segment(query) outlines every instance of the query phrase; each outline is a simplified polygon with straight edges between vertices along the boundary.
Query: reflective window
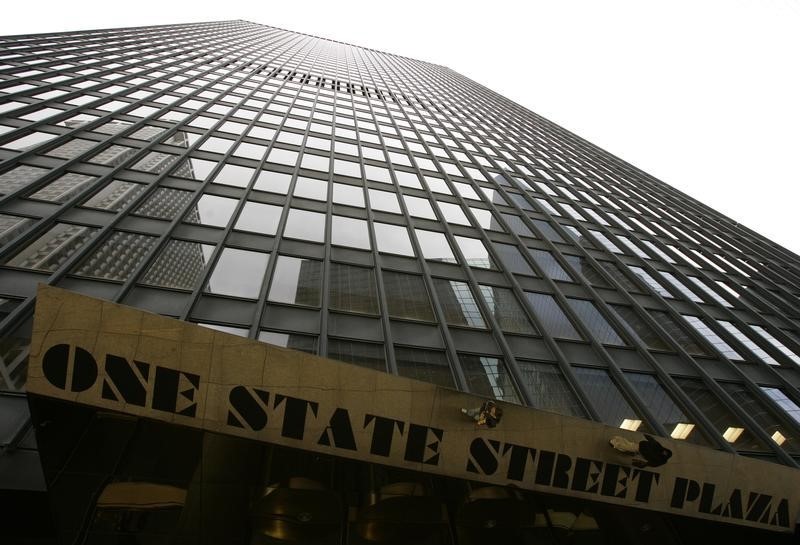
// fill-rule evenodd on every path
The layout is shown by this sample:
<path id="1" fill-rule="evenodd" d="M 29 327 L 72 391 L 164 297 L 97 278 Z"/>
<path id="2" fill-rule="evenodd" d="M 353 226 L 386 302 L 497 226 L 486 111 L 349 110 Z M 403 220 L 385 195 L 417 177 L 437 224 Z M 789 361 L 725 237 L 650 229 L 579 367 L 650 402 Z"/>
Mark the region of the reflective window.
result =
<path id="1" fill-rule="evenodd" d="M 495 357 L 460 354 L 459 359 L 466 378 L 469 391 L 477 395 L 496 399 L 512 403 L 520 403 L 519 397 L 503 360 Z"/>
<path id="2" fill-rule="evenodd" d="M 297 152 L 278 148 L 273 148 L 267 158 L 267 162 L 268 162 L 290 166 L 295 166 L 299 155 Z"/>
<path id="3" fill-rule="evenodd" d="M 377 292 L 373 270 L 368 268 L 352 266 L 338 263 L 331 263 L 329 286 L 329 305 L 331 309 L 372 314 L 378 314 L 378 305 Z"/>
<path id="4" fill-rule="evenodd" d="M 371 248 L 368 231 L 367 222 L 363 220 L 334 215 L 332 217 L 332 231 L 331 240 L 332 244 L 354 248 L 367 249 Z"/>
<path id="5" fill-rule="evenodd" d="M 297 179 L 293 193 L 295 197 L 299 197 L 323 201 L 327 201 L 328 186 L 328 182 L 326 181 L 299 176 Z"/>
<path id="6" fill-rule="evenodd" d="M 567 301 L 579 318 L 587 328 L 592 336 L 599 342 L 606 344 L 621 345 L 626 344 L 611 325 L 607 321 L 596 308 L 593 302 L 579 299 L 567 298 Z"/>
<path id="7" fill-rule="evenodd" d="M 404 347 L 395 347 L 395 357 L 399 375 L 449 388 L 455 387 L 448 359 L 445 352 Z"/>
<path id="8" fill-rule="evenodd" d="M 213 195 L 204 194 L 193 208 L 190 209 L 183 220 L 195 223 L 200 223 L 204 225 L 213 225 L 217 227 L 225 227 L 232 216 L 238 202 L 236 199 L 230 199 Z"/>
<path id="9" fill-rule="evenodd" d="M 710 446 L 709 442 L 702 432 L 675 402 L 654 376 L 640 373 L 626 373 L 626 377 L 631 383 L 653 415 L 673 439 L 684 440 L 699 445 Z"/>
<path id="10" fill-rule="evenodd" d="M 17 236 L 20 235 L 28 230 L 34 222 L 34 220 L 6 214 L 0 214 L 0 246 L 2 246 Z"/>
<path id="11" fill-rule="evenodd" d="M 781 364 L 749 338 L 737 327 L 733 323 L 723 320 L 717 319 L 716 321 L 741 343 L 745 346 L 759 358 L 766 363 L 772 365 L 779 365 Z"/>
<path id="12" fill-rule="evenodd" d="M 665 298 L 674 298 L 670 292 L 659 283 L 648 273 L 642 268 L 634 266 L 628 266 L 628 268 L 648 286 L 655 292 Z"/>
<path id="13" fill-rule="evenodd" d="M 514 233 L 521 236 L 525 236 L 529 237 L 536 238 L 532 232 L 520 217 L 516 215 L 502 213 L 501 216 L 509 226 Z"/>
<path id="14" fill-rule="evenodd" d="M 23 165 L 21 165 L 0 175 L 0 194 L 9 194 L 22 188 L 27 186 L 34 181 L 44 176 L 48 171 L 48 169 Z"/>
<path id="15" fill-rule="evenodd" d="M 414 229 L 415 234 L 418 240 L 424 258 L 428 260 L 452 263 L 457 263 L 456 259 L 444 234 L 436 232 Z"/>
<path id="16" fill-rule="evenodd" d="M 90 183 L 96 180 L 96 177 L 83 175 L 74 173 L 66 173 L 57 179 L 51 182 L 31 195 L 30 198 L 62 203 L 67 201 L 79 194 L 84 189 L 88 187 Z"/>
<path id="17" fill-rule="evenodd" d="M 292 176 L 288 174 L 265 170 L 260 171 L 253 187 L 257 190 L 270 192 L 287 195 Z"/>
<path id="18" fill-rule="evenodd" d="M 141 283 L 168 288 L 193 290 L 200 279 L 213 250 L 214 246 L 200 243 L 173 239 L 168 242 L 140 280 Z"/>
<path id="19" fill-rule="evenodd" d="M 525 384 L 532 395 L 534 403 L 534 407 L 538 409 L 576 417 L 586 417 L 586 414 L 580 402 L 556 365 L 547 363 L 523 361 L 517 360 Z"/>
<path id="20" fill-rule="evenodd" d="M 337 183 L 333 183 L 333 203 L 344 204 L 357 207 L 364 208 L 365 204 L 363 188 L 347 184 Z"/>
<path id="21" fill-rule="evenodd" d="M 742 408 L 758 425 L 761 429 L 771 436 L 774 442 L 789 453 L 795 454 L 800 453 L 800 444 L 796 433 L 777 418 L 773 412 L 772 407 L 768 407 L 747 390 L 744 384 L 720 382 L 720 386 L 731 396 L 738 406 Z"/>
<path id="22" fill-rule="evenodd" d="M 800 425 L 800 407 L 787 396 L 783 391 L 778 388 L 765 386 L 760 386 L 761 390 L 765 393 L 784 411 Z"/>
<path id="23" fill-rule="evenodd" d="M 388 313 L 391 317 L 430 321 L 435 320 L 429 297 L 423 280 L 420 276 L 388 271 L 383 271 L 382 275 L 384 284 Z"/>
<path id="24" fill-rule="evenodd" d="M 298 258 L 280 255 L 277 260 L 272 278 L 268 299 L 274 302 L 313 306 L 320 306 L 322 272 L 322 262 L 315 260 Z"/>
<path id="25" fill-rule="evenodd" d="M 654 319 L 667 333 L 675 342 L 690 354 L 695 355 L 709 355 L 707 351 L 677 322 L 666 312 L 653 310 L 648 310 Z"/>
<path id="26" fill-rule="evenodd" d="M 264 330 L 258 333 L 258 340 L 267 343 L 278 346 L 313 354 L 317 354 L 317 338 L 313 336 L 305 335 L 294 333 L 284 333 Z"/>
<path id="27" fill-rule="evenodd" d="M 408 210 L 409 215 L 422 218 L 436 220 L 436 216 L 430 203 L 427 199 L 405 195 L 403 199 Z"/>
<path id="28" fill-rule="evenodd" d="M 574 327 L 553 296 L 546 294 L 530 292 L 525 292 L 526 298 L 545 329 L 552 337 L 577 340 L 583 340 L 582 337 Z"/>
<path id="29" fill-rule="evenodd" d="M 217 184 L 221 184 L 239 187 L 246 187 L 249 183 L 253 176 L 255 169 L 236 165 L 225 164 L 214 179 L 213 182 Z"/>
<path id="30" fill-rule="evenodd" d="M 239 230 L 249 231 L 272 235 L 276 233 L 283 207 L 249 201 L 247 201 L 241 211 L 234 227 Z"/>
<path id="31" fill-rule="evenodd" d="M 408 233 L 407 228 L 404 226 L 379 223 L 373 223 L 375 233 L 377 249 L 381 252 L 411 256 L 415 256 Z"/>
<path id="32" fill-rule="evenodd" d="M 505 269 L 514 273 L 533 276 L 537 276 L 536 275 L 517 247 L 512 245 L 499 243 L 494 243 L 493 246 L 497 254 Z"/>
<path id="33" fill-rule="evenodd" d="M 368 192 L 371 209 L 399 214 L 401 211 L 397 197 L 398 196 L 394 193 L 372 189 L 368 189 Z"/>
<path id="34" fill-rule="evenodd" d="M 295 238 L 317 242 L 324 242 L 325 234 L 325 214 L 292 208 L 290 209 L 284 231 L 284 236 L 291 238 Z"/>
<path id="35" fill-rule="evenodd" d="M 492 313 L 501 329 L 506 332 L 534 334 L 537 333 L 514 295 L 512 290 L 495 286 L 479 285 L 480 291 L 489 310 Z"/>
<path id="36" fill-rule="evenodd" d="M 270 254 L 225 247 L 222 252 L 214 268 L 205 290 L 209 293 L 254 299 L 258 297 Z M 247 274 L 242 274 L 242 271 L 247 271 Z"/>
<path id="37" fill-rule="evenodd" d="M 69 257 L 97 233 L 98 229 L 63 223 L 57 223 L 46 232 L 5 263 L 15 267 L 53 272 L 60 267 Z"/>
<path id="38" fill-rule="evenodd" d="M 434 285 L 439 303 L 445 315 L 445 319 L 448 324 L 484 328 L 485 324 L 477 303 L 468 285 L 464 282 L 444 279 L 434 278 Z"/>
<path id="39" fill-rule="evenodd" d="M 134 214 L 168 220 L 172 220 L 179 216 L 183 211 L 187 209 L 195 194 L 192 192 L 169 188 L 159 187 L 146 198 L 143 203 L 134 210 Z M 189 212 L 186 216 L 186 221 L 200 223 L 196 212 L 199 204 L 195 207 L 189 208 Z M 201 197 L 204 206 L 209 206 L 213 199 L 204 199 Z M 227 199 L 222 203 L 226 203 L 231 206 L 235 206 L 235 201 L 231 199 Z M 224 226 L 227 221 L 227 217 L 226 219 L 221 226 Z"/>
<path id="40" fill-rule="evenodd" d="M 663 271 L 659 271 L 662 276 L 674 287 L 688 299 L 688 300 L 699 303 L 704 303 L 703 299 L 698 296 L 693 292 L 673 275 L 671 273 Z"/>
<path id="41" fill-rule="evenodd" d="M 124 209 L 146 189 L 146 185 L 117 180 L 113 180 L 108 185 L 84 202 L 82 206 L 86 207 L 102 209 L 114 211 L 119 211 Z"/>
<path id="42" fill-rule="evenodd" d="M 472 225 L 468 219 L 459 205 L 442 202 L 438 202 L 438 205 L 447 223 L 462 225 Z M 490 212 L 486 211 L 491 216 Z"/>
<path id="43" fill-rule="evenodd" d="M 581 388 L 588 398 L 604 423 L 612 426 L 634 431 L 639 431 L 645 433 L 652 433 L 651 428 L 627 401 L 606 370 L 601 369 L 574 367 L 575 376 Z"/>
<path id="44" fill-rule="evenodd" d="M 773 336 L 764 328 L 758 325 L 751 324 L 750 327 L 757 333 L 771 344 L 796 364 L 800 364 L 800 357 Z"/>
<path id="45" fill-rule="evenodd" d="M 554 280 L 572 281 L 572 279 L 555 258 L 551 252 L 542 250 L 532 249 L 527 249 L 539 267 L 543 270 L 546 275 Z"/>
<path id="46" fill-rule="evenodd" d="M 379 371 L 386 371 L 386 363 L 384 349 L 382 344 L 367 343 L 333 338 L 329 338 L 328 343 L 328 352 L 327 357 Z"/>
<path id="47" fill-rule="evenodd" d="M 743 358 L 731 347 L 713 331 L 698 317 L 690 315 L 682 315 L 689 325 L 699 333 L 727 358 L 735 360 L 743 360 Z"/>
<path id="48" fill-rule="evenodd" d="M 629 333 L 639 338 L 648 348 L 660 350 L 671 350 L 669 346 L 636 312 L 633 308 L 627 306 L 617 305 L 609 305 L 621 319 L 624 325 L 626 325 Z"/>
<path id="49" fill-rule="evenodd" d="M 147 255 L 157 241 L 157 237 L 121 231 L 114 231 L 108 239 L 88 257 L 84 259 L 73 273 L 77 275 L 121 281 L 127 280 L 133 272 Z"/>
<path id="50" fill-rule="evenodd" d="M 541 233 L 549 240 L 555 242 L 564 242 L 563 238 L 549 222 L 543 220 L 531 219 L 532 222 Z"/>
<path id="51" fill-rule="evenodd" d="M 478 239 L 460 236 L 455 236 L 456 243 L 464 256 L 467 265 L 474 267 L 481 268 L 493 269 L 497 268 L 482 240 Z"/>

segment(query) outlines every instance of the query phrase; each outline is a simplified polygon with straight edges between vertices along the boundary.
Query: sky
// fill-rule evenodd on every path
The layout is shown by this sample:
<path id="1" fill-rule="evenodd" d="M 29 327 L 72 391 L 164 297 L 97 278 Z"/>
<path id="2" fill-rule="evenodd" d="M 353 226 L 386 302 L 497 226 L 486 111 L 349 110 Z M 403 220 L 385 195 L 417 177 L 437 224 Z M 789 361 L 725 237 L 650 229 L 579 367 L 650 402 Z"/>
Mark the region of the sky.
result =
<path id="1" fill-rule="evenodd" d="M 547 118 L 800 255 L 800 231 L 798 219 L 800 135 L 800 0 L 624 0 L 430 1 L 407 0 L 403 2 L 297 0 L 284 2 L 265 1 L 137 0 L 125 8 L 125 2 L 39 0 L 34 8 L 19 1 L 3 8 L 0 35 L 234 19 L 242 19 L 347 42 L 447 66 Z"/>

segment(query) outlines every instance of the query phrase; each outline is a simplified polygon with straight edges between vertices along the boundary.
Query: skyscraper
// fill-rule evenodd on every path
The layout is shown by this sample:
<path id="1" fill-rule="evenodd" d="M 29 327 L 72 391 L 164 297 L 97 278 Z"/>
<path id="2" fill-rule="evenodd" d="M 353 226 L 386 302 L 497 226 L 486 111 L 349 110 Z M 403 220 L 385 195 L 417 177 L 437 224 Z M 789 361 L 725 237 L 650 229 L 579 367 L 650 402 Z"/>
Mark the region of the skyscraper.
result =
<path id="1" fill-rule="evenodd" d="M 375 506 L 352 498 L 365 491 L 383 496 L 435 498 L 444 513 L 418 543 L 493 542 L 492 524 L 469 530 L 480 500 L 528 509 L 506 529 L 521 543 L 537 538 L 556 544 L 578 539 L 683 542 L 717 532 L 746 532 L 728 526 L 587 505 L 565 494 L 522 496 L 515 490 L 487 486 L 480 494 L 468 482 L 396 480 L 389 470 L 311 457 L 301 449 L 263 452 L 178 429 L 93 412 L 82 425 L 87 439 L 55 441 L 46 426 L 50 405 L 38 399 L 31 418 L 24 393 L 36 286 L 42 283 L 254 339 L 500 401 L 682 442 L 758 460 L 798 469 L 800 462 L 800 257 L 537 115 L 443 66 L 243 21 L 19 36 L 0 39 L 0 336 L 0 384 L 5 415 L 0 489 L 18 505 L 52 505 L 39 541 L 116 543 L 120 535 L 177 535 L 191 543 L 227 536 L 230 543 L 257 543 L 260 502 L 247 494 L 256 473 L 268 485 L 311 471 L 289 488 L 329 495 L 362 518 L 329 521 L 349 543 L 392 542 L 380 521 L 398 522 Z M 238 515 L 202 516 L 209 533 L 189 530 L 198 514 L 182 504 L 161 519 L 140 506 L 112 515 L 102 509 L 103 482 L 59 484 L 60 472 L 89 454 L 95 432 L 125 438 L 107 475 L 159 476 L 191 496 L 201 463 L 216 452 L 241 455 L 242 474 L 218 477 Z M 161 446 L 179 439 L 192 454 L 173 461 Z M 780 541 L 786 534 L 752 531 L 761 539 Z M 83 485 L 87 504 L 69 499 Z M 750 522 L 782 519 L 758 512 Z M 35 434 L 47 461 L 41 471 Z M 299 542 L 339 542 L 303 535 Z"/>

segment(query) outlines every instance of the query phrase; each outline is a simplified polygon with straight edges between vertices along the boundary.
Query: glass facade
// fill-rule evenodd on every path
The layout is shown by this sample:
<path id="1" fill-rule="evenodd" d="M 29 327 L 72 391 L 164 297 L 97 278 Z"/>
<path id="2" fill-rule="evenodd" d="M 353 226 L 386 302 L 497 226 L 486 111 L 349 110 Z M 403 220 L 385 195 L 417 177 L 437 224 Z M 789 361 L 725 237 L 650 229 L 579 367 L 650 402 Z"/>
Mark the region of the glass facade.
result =
<path id="1" fill-rule="evenodd" d="M 25 392 L 27 342 L 37 283 L 54 285 L 288 347 L 485 396 L 620 426 L 635 420 L 637 429 L 798 467 L 800 389 L 800 258 L 547 120 L 443 66 L 242 21 L 0 38 L 0 336 L 0 401 Z M 24 423 L 26 408 L 8 403 Z"/>

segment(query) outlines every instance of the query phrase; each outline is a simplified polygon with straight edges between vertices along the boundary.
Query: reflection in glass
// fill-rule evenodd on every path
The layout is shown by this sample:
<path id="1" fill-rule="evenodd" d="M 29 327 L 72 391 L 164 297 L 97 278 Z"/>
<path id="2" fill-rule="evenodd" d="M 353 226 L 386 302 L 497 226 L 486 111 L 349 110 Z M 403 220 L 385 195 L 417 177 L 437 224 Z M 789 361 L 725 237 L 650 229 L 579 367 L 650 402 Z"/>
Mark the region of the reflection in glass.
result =
<path id="1" fill-rule="evenodd" d="M 466 378 L 469 391 L 475 394 L 512 403 L 520 403 L 520 400 L 503 360 L 495 357 L 460 354 L 459 358 Z"/>
<path id="2" fill-rule="evenodd" d="M 332 217 L 332 226 L 331 243 L 336 245 L 369 250 L 371 247 L 368 230 L 367 222 L 363 220 L 334 215 Z"/>
<path id="3" fill-rule="evenodd" d="M 556 365 L 547 363 L 518 360 L 523 379 L 533 398 L 534 406 L 538 409 L 576 417 L 586 417 L 586 414 L 580 402 Z"/>
<path id="4" fill-rule="evenodd" d="M 668 344 L 662 340 L 660 336 L 640 317 L 633 308 L 621 305 L 610 305 L 612 309 L 622 320 L 623 324 L 627 326 L 628 332 L 637 337 L 649 348 L 660 350 L 671 350 Z"/>
<path id="5" fill-rule="evenodd" d="M 507 244 L 498 243 L 494 243 L 493 246 L 497 253 L 505 269 L 514 273 L 533 276 L 537 276 L 532 269 L 516 246 Z"/>
<path id="6" fill-rule="evenodd" d="M 149 268 L 140 281 L 140 283 L 169 288 L 192 290 L 200 279 L 210 256 L 215 246 L 200 243 L 173 239 L 169 241 Z"/>
<path id="7" fill-rule="evenodd" d="M 123 210 L 137 197 L 144 191 L 146 185 L 117 180 L 113 180 L 104 188 L 89 199 L 84 202 L 82 206 L 86 207 L 117 211 Z"/>
<path id="8" fill-rule="evenodd" d="M 258 335 L 258 340 L 267 343 L 312 354 L 317 354 L 317 338 L 313 336 L 294 333 L 286 333 L 262 330 Z"/>
<path id="9" fill-rule="evenodd" d="M 328 343 L 328 352 L 327 357 L 337 360 L 362 366 L 371 369 L 381 371 L 386 371 L 386 363 L 384 351 L 382 344 L 367 343 L 333 338 L 329 338 Z"/>
<path id="10" fill-rule="evenodd" d="M 9 194 L 22 188 L 27 186 L 47 173 L 48 169 L 25 165 L 21 165 L 0 175 L 0 194 Z"/>
<path id="11" fill-rule="evenodd" d="M 668 313 L 663 311 L 648 310 L 655 320 L 667 333 L 679 345 L 690 354 L 695 355 L 709 355 L 707 351 L 699 345 L 695 339 L 687 333 L 683 326 L 674 320 Z"/>
<path id="12" fill-rule="evenodd" d="M 275 302 L 313 306 L 319 306 L 320 302 L 322 273 L 322 262 L 315 260 L 298 258 L 280 255 L 276 264 L 269 293 L 268 300 Z"/>
<path id="13" fill-rule="evenodd" d="M 551 252 L 543 250 L 533 249 L 528 249 L 528 251 L 536 263 L 544 272 L 547 276 L 554 280 L 572 281 L 572 279 L 569 275 L 555 258 Z"/>
<path id="14" fill-rule="evenodd" d="M 436 220 L 436 216 L 430 203 L 427 199 L 405 195 L 403 199 L 408 210 L 409 215 L 422 218 Z"/>
<path id="15" fill-rule="evenodd" d="M 394 193 L 372 189 L 368 189 L 370 205 L 373 210 L 376 210 L 400 214 L 401 211 L 397 197 L 398 196 Z"/>
<path id="16" fill-rule="evenodd" d="M 415 256 L 408 233 L 407 228 L 404 226 L 381 223 L 374 223 L 373 225 L 375 232 L 377 249 L 382 252 L 410 256 Z"/>
<path id="17" fill-rule="evenodd" d="M 525 295 L 534 312 L 541 322 L 545 330 L 552 336 L 556 338 L 579 340 L 583 339 L 569 320 L 553 296 L 546 294 L 529 292 L 525 292 Z"/>
<path id="18" fill-rule="evenodd" d="M 53 272 L 62 264 L 76 251 L 82 247 L 87 241 L 95 235 L 98 229 L 63 223 L 57 223 L 46 232 L 7 262 L 5 263 L 11 266 L 29 269 Z"/>
<path id="19" fill-rule="evenodd" d="M 292 176 L 288 174 L 265 170 L 261 170 L 255 182 L 254 187 L 257 190 L 271 192 L 286 195 L 288 192 Z"/>
<path id="20" fill-rule="evenodd" d="M 616 331 L 598 311 L 593 302 L 581 299 L 567 298 L 568 303 L 589 331 L 591 335 L 601 343 L 625 346 L 626 344 Z"/>
<path id="21" fill-rule="evenodd" d="M 206 289 L 209 293 L 254 299 L 258 298 L 259 293 L 270 254 L 226 247 L 222 251 L 209 280 Z"/>
<path id="22" fill-rule="evenodd" d="M 456 243 L 464 256 L 466 262 L 469 266 L 481 268 L 492 269 L 497 268 L 491 257 L 489 252 L 482 240 L 478 239 L 460 236 L 455 236 Z"/>
<path id="23" fill-rule="evenodd" d="M 333 202 L 335 203 L 348 205 L 363 208 L 365 207 L 365 203 L 363 189 L 360 187 L 347 184 L 337 183 L 333 183 Z"/>
<path id="24" fill-rule="evenodd" d="M 9 241 L 28 230 L 34 222 L 34 220 L 6 214 L 0 214 L 0 246 L 2 246 Z"/>
<path id="25" fill-rule="evenodd" d="M 611 426 L 647 433 L 653 433 L 651 428 L 637 412 L 631 407 L 609 375 L 607 371 L 601 369 L 574 367 L 575 376 L 582 390 L 587 396 L 603 422 Z"/>
<path id="26" fill-rule="evenodd" d="M 165 188 L 159 187 L 147 197 L 145 201 L 134 210 L 134 214 L 162 219 L 172 220 L 185 210 L 194 196 L 193 192 L 169 188 Z M 196 209 L 192 208 L 187 216 L 187 221 L 197 221 L 196 213 Z"/>
<path id="27" fill-rule="evenodd" d="M 213 183 L 239 187 L 247 187 L 256 169 L 230 164 L 225 164 L 214 179 Z"/>
<path id="28" fill-rule="evenodd" d="M 185 218 L 185 221 L 220 227 L 225 227 L 230 219 L 237 205 L 238 201 L 234 199 L 216 196 L 215 195 L 203 194 L 198 201 L 195 208 L 189 211 Z"/>
<path id="29" fill-rule="evenodd" d="M 464 282 L 437 278 L 433 278 L 434 285 L 439 303 L 445 315 L 445 319 L 448 324 L 481 328 L 485 328 L 485 324 L 477 303 L 468 285 Z"/>
<path id="30" fill-rule="evenodd" d="M 338 263 L 330 263 L 329 293 L 329 305 L 331 309 L 372 314 L 378 314 L 378 305 L 377 292 L 373 270 L 368 268 L 352 266 Z"/>
<path id="31" fill-rule="evenodd" d="M 769 396 L 776 404 L 799 424 L 800 424 L 800 407 L 787 396 L 783 391 L 778 388 L 765 386 L 760 386 L 761 390 Z"/>
<path id="32" fill-rule="evenodd" d="M 721 353 L 726 357 L 733 360 L 743 360 L 742 356 L 731 347 L 697 316 L 687 315 L 684 314 L 683 317 L 690 325 L 708 341 Z"/>
<path id="33" fill-rule="evenodd" d="M 480 291 L 489 310 L 494 316 L 502 330 L 507 332 L 533 334 L 537 333 L 514 295 L 512 290 L 495 286 L 479 285 Z"/>
<path id="34" fill-rule="evenodd" d="M 796 433 L 777 418 L 774 412 L 748 391 L 744 384 L 725 382 L 720 382 L 721 386 L 733 399 L 757 424 L 761 429 L 771 436 L 774 442 L 783 449 L 792 454 L 800 454 L 800 446 Z"/>
<path id="35" fill-rule="evenodd" d="M 89 183 L 97 179 L 96 177 L 83 175 L 74 173 L 66 173 L 57 179 L 51 182 L 31 195 L 30 198 L 62 203 L 65 202 L 81 192 L 81 190 L 87 187 Z"/>
<path id="36" fill-rule="evenodd" d="M 383 271 L 382 275 L 389 316 L 396 318 L 404 318 L 416 320 L 433 321 L 434 315 L 424 282 L 421 276 L 388 271 Z"/>
<path id="37" fill-rule="evenodd" d="M 438 205 L 447 223 L 470 226 L 471 224 L 461 207 L 455 204 L 443 202 L 438 202 Z M 486 211 L 491 216 L 490 212 Z M 488 227 L 486 224 L 484 227 Z"/>
<path id="38" fill-rule="evenodd" d="M 445 352 L 404 347 L 395 347 L 395 357 L 399 375 L 449 388 L 455 387 L 448 359 Z"/>
<path id="39" fill-rule="evenodd" d="M 324 242 L 325 232 L 325 214 L 292 208 L 290 209 L 284 231 L 284 236 L 291 238 L 295 238 L 317 242 Z"/>
<path id="40" fill-rule="evenodd" d="M 241 211 L 235 225 L 235 229 L 261 233 L 271 235 L 275 234 L 281 217 L 282 207 L 250 201 L 247 201 Z"/>
<path id="41" fill-rule="evenodd" d="M 75 275 L 122 281 L 127 280 L 131 273 L 136 269 L 152 248 L 158 237 L 121 231 L 114 231 L 108 239 L 88 257 L 84 259 L 74 272 Z"/>
<path id="42" fill-rule="evenodd" d="M 322 201 L 327 201 L 328 186 L 328 182 L 326 181 L 299 176 L 296 182 L 293 194 L 294 196 L 299 197 Z"/>

